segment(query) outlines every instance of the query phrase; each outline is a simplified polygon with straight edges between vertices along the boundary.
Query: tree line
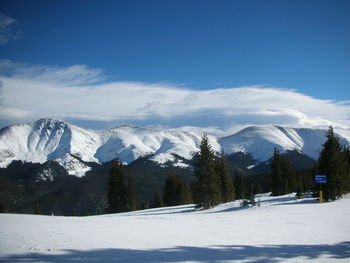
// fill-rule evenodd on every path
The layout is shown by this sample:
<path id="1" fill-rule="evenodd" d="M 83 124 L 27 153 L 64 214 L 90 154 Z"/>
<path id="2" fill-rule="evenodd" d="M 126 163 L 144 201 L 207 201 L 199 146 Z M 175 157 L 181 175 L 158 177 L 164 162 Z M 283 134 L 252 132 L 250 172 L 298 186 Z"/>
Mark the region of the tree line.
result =
<path id="1" fill-rule="evenodd" d="M 292 167 L 288 158 L 275 149 L 270 163 L 271 171 L 267 178 L 268 182 L 263 186 L 250 178 L 246 178 L 242 173 L 237 172 L 231 177 L 225 154 L 217 154 L 212 148 L 207 134 L 203 135 L 199 151 L 195 154 L 193 164 L 193 171 L 196 181 L 190 185 L 177 174 L 172 173 L 167 176 L 162 193 L 155 193 L 148 206 L 151 207 L 171 206 L 194 203 L 198 209 L 207 209 L 216 205 L 238 199 L 250 198 L 251 196 L 264 190 L 269 191 L 275 196 L 296 192 L 299 198 L 305 191 L 312 191 L 317 195 L 319 186 L 315 184 L 313 178 L 315 174 L 323 174 L 327 176 L 327 183 L 323 186 L 324 200 L 335 200 L 339 198 L 345 193 L 350 191 L 350 149 L 342 146 L 339 139 L 334 133 L 332 126 L 326 134 L 327 140 L 323 145 L 318 161 L 313 169 L 305 172 L 295 171 Z M 135 177 L 131 174 L 127 173 L 120 162 L 113 162 L 109 177 L 108 188 L 108 212 L 116 212 L 131 211 L 137 209 L 137 198 Z M 247 187 L 246 179 L 250 179 L 251 183 Z"/>
<path id="2" fill-rule="evenodd" d="M 235 188 L 238 189 L 238 197 L 243 197 L 243 175 L 238 174 L 236 182 L 230 175 L 226 159 L 224 154 L 217 156 L 210 145 L 208 136 L 205 134 L 202 138 L 200 150 L 195 156 L 195 160 L 193 163 L 194 175 L 198 180 L 191 185 L 175 173 L 171 173 L 167 176 L 162 193 L 156 192 L 148 205 L 149 208 L 165 206 L 173 206 L 193 203 L 196 203 L 198 208 L 208 208 L 223 202 L 233 201 L 235 198 Z M 108 182 L 108 192 L 107 196 L 108 202 L 108 208 L 107 212 L 111 213 L 129 211 L 137 209 L 137 200 L 136 185 L 134 177 L 124 169 L 123 165 L 119 161 L 114 161 L 110 170 Z M 142 205 L 138 208 L 146 208 L 146 205 Z"/>
<path id="3" fill-rule="evenodd" d="M 213 150 L 208 136 L 204 134 L 202 138 L 199 151 L 195 154 L 193 162 L 193 174 L 196 179 L 194 183 L 190 184 L 176 173 L 170 173 L 166 178 L 162 192 L 156 192 L 148 204 L 141 205 L 138 201 L 135 176 L 126 169 L 120 161 L 113 161 L 109 172 L 107 186 L 107 208 L 105 212 L 112 213 L 131 211 L 138 209 L 167 206 L 172 206 L 195 203 L 198 209 L 205 209 L 237 199 L 249 199 L 257 193 L 268 192 L 275 196 L 282 195 L 295 192 L 299 198 L 305 192 L 312 192 L 316 197 L 322 188 L 323 196 L 326 201 L 339 199 L 344 194 L 350 192 L 350 148 L 342 145 L 339 137 L 335 135 L 334 131 L 331 126 L 326 133 L 326 140 L 322 147 L 319 157 L 313 169 L 302 171 L 295 171 L 286 155 L 280 153 L 278 149 L 274 150 L 270 163 L 271 170 L 270 174 L 260 174 L 247 176 L 240 172 L 233 173 L 229 170 L 227 161 L 224 153 L 218 154 Z M 327 184 L 315 184 L 314 178 L 316 174 L 327 175 Z M 40 214 L 40 208 L 37 202 L 33 210 L 35 214 Z M 0 213 L 7 212 L 0 199 Z"/>
<path id="4" fill-rule="evenodd" d="M 342 146 L 339 137 L 335 135 L 333 128 L 331 126 L 326 133 L 326 140 L 322 147 L 319 157 L 315 166 L 309 175 L 312 179 L 313 183 L 305 184 L 304 174 L 299 175 L 292 169 L 288 159 L 281 155 L 277 149 L 275 149 L 271 164 L 271 187 L 272 195 L 276 196 L 294 192 L 300 197 L 303 192 L 310 191 L 316 196 L 318 196 L 319 190 L 322 189 L 324 198 L 326 201 L 339 199 L 344 194 L 350 192 L 350 151 L 349 147 Z M 327 182 L 321 185 L 314 182 L 316 174 L 325 175 Z"/>

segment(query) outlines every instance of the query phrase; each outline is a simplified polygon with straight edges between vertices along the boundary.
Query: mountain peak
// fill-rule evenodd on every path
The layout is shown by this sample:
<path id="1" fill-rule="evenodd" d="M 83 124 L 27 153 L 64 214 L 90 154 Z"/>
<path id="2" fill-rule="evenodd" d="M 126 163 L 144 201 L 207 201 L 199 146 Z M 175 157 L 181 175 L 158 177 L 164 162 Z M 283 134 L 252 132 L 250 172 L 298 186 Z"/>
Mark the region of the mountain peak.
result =
<path id="1" fill-rule="evenodd" d="M 5 167 L 15 160 L 21 160 L 25 162 L 32 162 L 43 163 L 49 160 L 53 160 L 66 167 L 72 175 L 80 175 L 89 169 L 84 166 L 88 162 L 103 163 L 118 158 L 125 163 L 130 163 L 142 156 L 149 155 L 151 160 L 161 164 L 169 162 L 176 162 L 176 156 L 189 160 L 198 152 L 201 141 L 201 134 L 197 132 L 186 132 L 180 129 L 153 129 L 139 126 L 123 125 L 111 129 L 95 131 L 82 128 L 72 125 L 60 120 L 46 118 L 25 124 L 12 125 L 0 131 L 0 167 Z M 214 151 L 219 152 L 223 149 L 226 154 L 241 152 L 250 154 L 259 162 L 268 160 L 272 155 L 275 147 L 282 152 L 290 150 L 296 150 L 304 153 L 316 160 L 323 144 L 326 139 L 326 130 L 301 128 L 294 128 L 270 125 L 264 126 L 250 126 L 230 136 L 220 138 L 209 136 Z M 340 136 L 344 145 L 350 145 L 347 140 Z M 75 167 L 79 167 L 79 172 L 75 171 Z M 84 165 L 78 163 L 84 161 Z"/>

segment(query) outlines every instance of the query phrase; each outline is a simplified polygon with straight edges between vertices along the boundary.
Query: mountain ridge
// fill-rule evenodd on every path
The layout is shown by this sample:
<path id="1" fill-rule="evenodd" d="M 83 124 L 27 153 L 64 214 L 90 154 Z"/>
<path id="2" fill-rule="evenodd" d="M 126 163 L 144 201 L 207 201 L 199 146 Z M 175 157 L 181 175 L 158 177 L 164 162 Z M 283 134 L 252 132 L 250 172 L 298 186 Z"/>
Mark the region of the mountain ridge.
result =
<path id="1" fill-rule="evenodd" d="M 60 120 L 50 119 L 40 119 L 26 124 L 16 124 L 5 127 L 0 130 L 0 167 L 7 167 L 13 160 L 20 160 L 25 162 L 42 163 L 51 160 L 56 161 L 67 170 L 69 174 L 81 177 L 89 170 L 88 162 L 103 163 L 118 158 L 123 162 L 128 164 L 143 156 L 149 155 L 151 160 L 161 165 L 170 162 L 178 166 L 187 166 L 177 156 L 187 160 L 192 159 L 195 153 L 199 151 L 202 132 L 184 131 L 180 128 L 164 129 L 159 129 L 128 125 L 123 125 L 104 130 L 89 130 Z M 227 155 L 239 152 L 251 154 L 257 163 L 268 160 L 272 155 L 274 148 L 278 149 L 282 152 L 289 150 L 297 150 L 316 160 L 323 144 L 326 139 L 326 129 L 295 128 L 272 125 L 264 126 L 249 126 L 229 136 L 221 137 L 209 136 L 210 142 L 214 151 L 219 152 L 223 150 Z M 338 134 L 343 144 L 349 146 L 349 140 Z"/>

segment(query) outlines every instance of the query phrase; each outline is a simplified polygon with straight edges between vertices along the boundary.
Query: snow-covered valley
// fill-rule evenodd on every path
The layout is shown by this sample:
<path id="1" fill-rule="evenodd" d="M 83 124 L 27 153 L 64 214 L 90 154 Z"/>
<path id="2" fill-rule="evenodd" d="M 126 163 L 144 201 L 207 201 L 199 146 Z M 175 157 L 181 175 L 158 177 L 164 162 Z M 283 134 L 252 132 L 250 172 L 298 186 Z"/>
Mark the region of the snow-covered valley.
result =
<path id="1" fill-rule="evenodd" d="M 275 262 L 350 262 L 350 195 L 338 201 L 320 204 L 313 198 L 297 199 L 292 195 L 273 197 L 264 194 L 256 197 L 262 202 L 260 207 L 240 208 L 239 201 L 223 204 L 208 210 L 194 212 L 193 205 L 159 208 L 126 213 L 83 217 L 64 217 L 9 214 L 0 214 L 0 261 L 5 262 L 144 262 Z"/>

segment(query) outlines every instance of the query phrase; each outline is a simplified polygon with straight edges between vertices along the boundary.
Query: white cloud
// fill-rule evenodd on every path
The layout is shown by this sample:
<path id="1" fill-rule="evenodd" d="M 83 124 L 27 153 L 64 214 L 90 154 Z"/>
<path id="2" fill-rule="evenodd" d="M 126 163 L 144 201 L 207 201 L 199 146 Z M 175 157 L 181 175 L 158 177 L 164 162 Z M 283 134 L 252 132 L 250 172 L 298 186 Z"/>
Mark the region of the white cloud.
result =
<path id="1" fill-rule="evenodd" d="M 2 45 L 6 44 L 11 41 L 19 38 L 22 36 L 22 32 L 18 29 L 16 28 L 17 20 L 16 20 L 13 18 L 0 13 L 0 45 Z"/>
<path id="2" fill-rule="evenodd" d="M 300 127 L 326 127 L 330 125 L 341 127 L 349 127 L 350 107 L 349 102 L 343 102 L 317 99 L 294 91 L 262 86 L 254 86 L 225 89 L 217 89 L 202 91 L 187 89 L 171 85 L 156 83 L 152 84 L 137 82 L 109 82 L 102 83 L 103 77 L 102 70 L 89 68 L 84 65 L 68 67 L 56 67 L 34 66 L 23 64 L 16 64 L 9 61 L 0 61 L 0 72 L 2 72 L 1 104 L 3 108 L 0 118 L 7 121 L 11 120 L 34 119 L 44 117 L 51 117 L 69 120 L 102 121 L 107 123 L 131 123 L 147 125 L 192 126 L 210 127 L 216 133 L 221 130 L 231 131 L 249 125 L 273 124 Z"/>
<path id="3" fill-rule="evenodd" d="M 20 120 L 24 120 L 31 117 L 32 116 L 31 112 L 30 112 L 23 110 L 17 108 L 7 107 L 0 105 L 0 119 L 9 119 Z"/>

